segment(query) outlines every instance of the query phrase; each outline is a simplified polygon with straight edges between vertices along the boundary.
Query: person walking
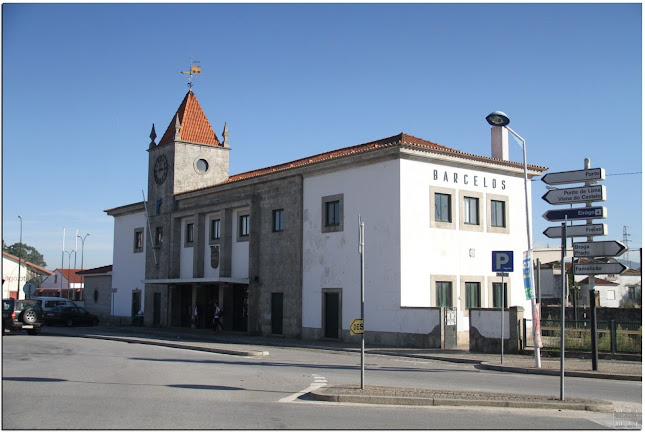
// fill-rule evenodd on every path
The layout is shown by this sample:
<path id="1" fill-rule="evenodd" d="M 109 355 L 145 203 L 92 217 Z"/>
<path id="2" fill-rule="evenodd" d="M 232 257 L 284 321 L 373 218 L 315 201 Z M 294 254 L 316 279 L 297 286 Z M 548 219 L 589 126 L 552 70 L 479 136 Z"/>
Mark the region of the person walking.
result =
<path id="1" fill-rule="evenodd" d="M 215 302 L 214 318 L 213 319 L 214 330 L 217 334 L 218 329 L 218 325 L 220 327 L 222 331 L 224 330 L 222 324 L 220 320 L 221 314 L 221 310 L 219 307 L 218 302 Z"/>

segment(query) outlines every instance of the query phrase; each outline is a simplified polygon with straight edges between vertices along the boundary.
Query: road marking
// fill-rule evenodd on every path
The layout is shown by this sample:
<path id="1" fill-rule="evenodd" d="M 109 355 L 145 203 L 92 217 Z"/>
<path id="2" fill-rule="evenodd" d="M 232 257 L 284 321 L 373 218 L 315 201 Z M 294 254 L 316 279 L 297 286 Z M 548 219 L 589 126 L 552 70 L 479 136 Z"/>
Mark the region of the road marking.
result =
<path id="1" fill-rule="evenodd" d="M 307 388 L 301 391 L 288 396 L 281 399 L 277 402 L 285 403 L 292 402 L 304 395 L 312 391 L 327 385 L 327 378 L 313 374 L 312 375 L 314 378 L 314 382 Z"/>

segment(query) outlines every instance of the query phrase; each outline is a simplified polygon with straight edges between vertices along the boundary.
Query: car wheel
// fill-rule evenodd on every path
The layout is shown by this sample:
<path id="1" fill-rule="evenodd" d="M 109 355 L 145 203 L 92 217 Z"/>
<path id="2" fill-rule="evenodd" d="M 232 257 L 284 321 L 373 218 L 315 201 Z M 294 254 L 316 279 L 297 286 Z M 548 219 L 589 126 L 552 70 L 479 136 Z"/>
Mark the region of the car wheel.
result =
<path id="1" fill-rule="evenodd" d="M 73 321 L 71 318 L 66 320 L 66 324 L 69 328 L 70 327 L 73 325 Z"/>
<path id="2" fill-rule="evenodd" d="M 36 323 L 38 318 L 36 310 L 32 309 L 27 309 L 22 312 L 20 320 L 25 324 L 30 325 Z"/>

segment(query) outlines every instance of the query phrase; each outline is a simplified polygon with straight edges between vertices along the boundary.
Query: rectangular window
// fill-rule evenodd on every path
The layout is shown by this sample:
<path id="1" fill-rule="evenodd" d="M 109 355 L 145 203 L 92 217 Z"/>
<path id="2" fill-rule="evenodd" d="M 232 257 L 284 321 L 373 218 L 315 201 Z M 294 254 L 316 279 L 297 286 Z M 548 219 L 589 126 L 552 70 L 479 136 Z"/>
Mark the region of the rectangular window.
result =
<path id="1" fill-rule="evenodd" d="M 435 193 L 435 221 L 440 222 L 452 222 L 451 211 L 451 195 L 447 194 L 439 193 Z"/>
<path id="2" fill-rule="evenodd" d="M 211 229 L 210 234 L 211 232 L 210 239 L 212 240 L 216 240 L 220 239 L 220 219 L 215 219 L 211 220 Z"/>
<path id="3" fill-rule="evenodd" d="M 139 229 L 135 229 L 134 236 L 134 247 L 133 249 L 134 253 L 138 253 L 143 251 L 143 228 L 137 228 Z"/>
<path id="4" fill-rule="evenodd" d="M 615 300 L 615 291 L 613 290 L 608 290 L 607 293 L 607 300 Z"/>
<path id="5" fill-rule="evenodd" d="M 277 232 L 284 231 L 284 209 L 276 209 L 278 210 L 273 210 L 273 232 Z"/>
<path id="6" fill-rule="evenodd" d="M 326 215 L 325 224 L 327 227 L 334 226 L 340 226 L 340 201 L 336 200 L 337 201 L 330 201 L 325 203 L 326 207 Z"/>
<path id="7" fill-rule="evenodd" d="M 464 223 L 470 225 L 479 225 L 479 199 L 472 197 L 464 197 Z"/>
<path id="8" fill-rule="evenodd" d="M 192 244 L 194 241 L 194 223 L 187 223 L 186 226 L 186 235 L 185 242 L 188 244 Z"/>
<path id="9" fill-rule="evenodd" d="M 239 236 L 242 237 L 249 236 L 250 231 L 249 230 L 249 216 L 248 214 L 246 215 L 241 215 L 239 218 Z"/>
<path id="10" fill-rule="evenodd" d="M 466 299 L 465 307 L 466 309 L 475 308 L 481 308 L 481 292 L 480 283 L 476 282 L 465 282 L 465 291 Z"/>
<path id="11" fill-rule="evenodd" d="M 636 296 L 635 295 L 635 287 L 631 286 L 633 287 L 627 287 L 627 298 L 630 300 L 635 300 Z"/>
<path id="12" fill-rule="evenodd" d="M 436 284 L 436 307 L 452 307 L 452 282 L 437 281 Z"/>
<path id="13" fill-rule="evenodd" d="M 161 226 L 159 226 L 155 228 L 155 244 L 156 246 L 160 246 L 162 244 L 163 238 L 163 227 Z"/>
<path id="14" fill-rule="evenodd" d="M 498 282 L 493 283 L 493 308 L 500 308 L 502 303 L 501 301 L 502 297 L 502 284 Z M 508 284 L 504 283 L 503 296 L 504 308 L 508 307 L 507 289 L 507 285 Z"/>
<path id="15" fill-rule="evenodd" d="M 505 212 L 505 202 L 503 201 L 491 200 L 491 227 L 499 227 L 504 228 L 506 227 Z"/>

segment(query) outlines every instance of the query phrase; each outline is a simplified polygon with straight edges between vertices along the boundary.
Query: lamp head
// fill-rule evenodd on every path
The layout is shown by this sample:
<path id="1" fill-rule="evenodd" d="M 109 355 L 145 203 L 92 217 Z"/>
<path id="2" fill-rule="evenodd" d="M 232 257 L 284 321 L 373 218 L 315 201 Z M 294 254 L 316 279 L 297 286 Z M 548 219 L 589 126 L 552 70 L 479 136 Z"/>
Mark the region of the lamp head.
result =
<path id="1" fill-rule="evenodd" d="M 490 114 L 486 117 L 487 122 L 492 126 L 505 126 L 509 124 L 510 120 L 507 115 L 503 112 L 499 111 L 495 111 Z"/>

